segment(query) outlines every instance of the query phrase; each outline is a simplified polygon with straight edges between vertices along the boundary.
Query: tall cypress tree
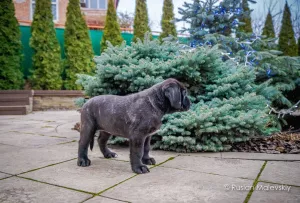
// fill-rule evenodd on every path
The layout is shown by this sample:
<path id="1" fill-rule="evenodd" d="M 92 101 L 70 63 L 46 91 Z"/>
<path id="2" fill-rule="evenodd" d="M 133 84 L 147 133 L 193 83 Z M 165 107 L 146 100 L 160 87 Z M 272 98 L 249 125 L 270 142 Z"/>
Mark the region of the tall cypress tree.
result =
<path id="1" fill-rule="evenodd" d="M 294 35 L 294 32 L 291 19 L 291 15 L 289 7 L 287 3 L 288 2 L 286 2 L 283 15 L 282 24 L 279 36 L 279 50 L 283 52 L 284 55 L 295 56 L 297 55 L 297 47 Z"/>
<path id="2" fill-rule="evenodd" d="M 239 19 L 239 21 L 245 23 L 244 25 L 240 25 L 238 29 L 239 31 L 248 33 L 248 32 L 252 33 L 253 32 L 251 23 L 250 8 L 249 10 L 248 0 L 242 0 L 242 8 L 244 12 Z"/>
<path id="3" fill-rule="evenodd" d="M 0 90 L 13 89 L 18 89 L 22 88 L 23 82 L 23 75 L 21 71 L 21 64 L 22 56 L 21 49 L 22 47 L 20 37 L 20 31 L 17 20 L 15 16 L 15 12 L 14 5 L 12 0 L 2 0 L 0 3 L 0 42 L 1 46 L 0 51 Z"/>
<path id="4" fill-rule="evenodd" d="M 80 7 L 79 0 L 70 0 L 67 9 L 67 15 L 66 26 L 64 35 L 65 39 L 66 66 L 66 79 L 64 85 L 66 89 L 81 89 L 81 86 L 75 84 L 77 78 L 76 74 L 81 73 L 90 74 L 95 67 L 95 64 L 93 60 L 94 54 L 92 47 L 91 40 L 90 40 L 88 28 L 81 12 Z"/>
<path id="5" fill-rule="evenodd" d="M 267 36 L 269 38 L 273 38 L 275 37 L 275 33 L 273 23 L 272 17 L 270 11 L 269 11 L 267 15 L 265 23 L 262 34 L 263 35 Z"/>
<path id="6" fill-rule="evenodd" d="M 36 0 L 36 4 L 31 29 L 32 36 L 30 39 L 30 45 L 34 52 L 32 59 L 33 61 L 33 74 L 31 77 L 32 88 L 36 89 L 61 89 L 62 83 L 61 73 L 62 71 L 60 46 L 56 37 L 56 33 L 54 28 L 53 17 L 51 9 L 51 0 Z"/>
<path id="7" fill-rule="evenodd" d="M 123 37 L 122 39 L 120 27 L 118 23 L 117 16 L 114 4 L 114 0 L 109 0 L 107 13 L 106 18 L 105 26 L 103 36 L 101 42 L 101 52 L 103 52 L 107 47 L 106 41 L 109 41 L 113 46 L 120 45 L 123 41 Z"/>
<path id="8" fill-rule="evenodd" d="M 134 21 L 134 34 L 133 41 L 136 42 L 138 38 L 140 39 L 144 39 L 144 36 L 146 32 L 151 32 L 149 25 L 149 21 L 147 9 L 146 0 L 136 0 L 135 14 Z"/>
<path id="9" fill-rule="evenodd" d="M 162 19 L 161 22 L 162 32 L 160 35 L 160 40 L 171 35 L 175 37 L 177 37 L 177 33 L 176 28 L 174 22 L 172 22 L 174 19 L 174 12 L 173 14 L 174 7 L 172 1 L 173 0 L 164 0 L 163 11 Z"/>

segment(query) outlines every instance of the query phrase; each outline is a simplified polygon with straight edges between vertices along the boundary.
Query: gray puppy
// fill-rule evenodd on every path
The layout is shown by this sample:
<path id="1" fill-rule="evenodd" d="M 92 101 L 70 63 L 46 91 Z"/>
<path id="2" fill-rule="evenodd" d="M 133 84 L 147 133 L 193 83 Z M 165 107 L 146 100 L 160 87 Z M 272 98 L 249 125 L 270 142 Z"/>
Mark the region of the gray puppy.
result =
<path id="1" fill-rule="evenodd" d="M 87 102 L 83 107 L 81 113 L 81 126 L 77 165 L 83 167 L 88 166 L 92 163 L 88 158 L 88 145 L 92 150 L 94 142 L 94 135 L 96 130 L 100 130 L 100 134 L 98 138 L 99 147 L 105 158 L 111 158 L 116 157 L 116 153 L 109 150 L 107 146 L 107 141 L 111 135 L 120 136 L 129 139 L 130 147 L 130 159 L 132 170 L 136 173 L 147 173 L 149 170 L 146 165 L 155 165 L 155 160 L 149 155 L 151 135 L 160 128 L 162 117 L 166 114 L 181 111 L 187 111 L 190 107 L 190 101 L 187 96 L 187 90 L 181 83 L 174 79 L 168 79 L 164 81 L 138 93 L 132 94 L 126 96 L 104 95 L 94 97 Z"/>

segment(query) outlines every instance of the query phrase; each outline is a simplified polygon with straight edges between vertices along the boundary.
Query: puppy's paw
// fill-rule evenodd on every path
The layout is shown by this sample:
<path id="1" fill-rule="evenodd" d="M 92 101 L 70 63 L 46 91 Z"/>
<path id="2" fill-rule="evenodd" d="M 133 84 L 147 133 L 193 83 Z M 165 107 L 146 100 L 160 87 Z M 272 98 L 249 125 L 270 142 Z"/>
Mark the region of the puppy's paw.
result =
<path id="1" fill-rule="evenodd" d="M 149 158 L 144 158 L 142 159 L 142 163 L 148 165 L 155 165 L 156 163 L 155 159 L 151 157 Z"/>
<path id="2" fill-rule="evenodd" d="M 106 158 L 116 158 L 119 156 L 114 152 L 110 152 L 112 151 L 105 153 L 104 156 Z"/>
<path id="3" fill-rule="evenodd" d="M 83 167 L 85 167 L 90 166 L 91 162 L 88 158 L 78 158 L 77 165 Z"/>
<path id="4" fill-rule="evenodd" d="M 138 174 L 141 174 L 150 172 L 147 166 L 145 165 L 136 165 L 132 166 L 133 173 L 134 172 Z"/>

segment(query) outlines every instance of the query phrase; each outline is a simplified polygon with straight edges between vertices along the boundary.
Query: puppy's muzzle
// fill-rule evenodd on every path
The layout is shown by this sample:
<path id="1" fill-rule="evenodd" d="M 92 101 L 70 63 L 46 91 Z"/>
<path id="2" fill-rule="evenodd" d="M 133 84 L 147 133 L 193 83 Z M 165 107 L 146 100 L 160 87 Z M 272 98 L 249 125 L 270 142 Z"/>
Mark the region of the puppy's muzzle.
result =
<path id="1" fill-rule="evenodd" d="M 191 103 L 188 97 L 186 96 L 184 96 L 182 100 L 181 111 L 186 111 L 190 109 Z"/>

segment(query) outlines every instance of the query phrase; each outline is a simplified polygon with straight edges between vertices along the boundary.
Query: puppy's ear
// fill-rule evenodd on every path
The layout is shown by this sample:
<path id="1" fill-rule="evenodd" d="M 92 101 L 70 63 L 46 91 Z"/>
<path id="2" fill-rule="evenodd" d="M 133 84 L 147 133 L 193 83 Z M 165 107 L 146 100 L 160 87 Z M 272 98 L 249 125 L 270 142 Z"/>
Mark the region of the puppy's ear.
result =
<path id="1" fill-rule="evenodd" d="M 181 93 L 180 89 L 177 84 L 173 83 L 169 83 L 162 89 L 164 89 L 164 93 L 166 97 L 167 97 L 170 102 L 171 106 L 176 109 L 181 109 L 182 105 L 181 100 Z"/>

